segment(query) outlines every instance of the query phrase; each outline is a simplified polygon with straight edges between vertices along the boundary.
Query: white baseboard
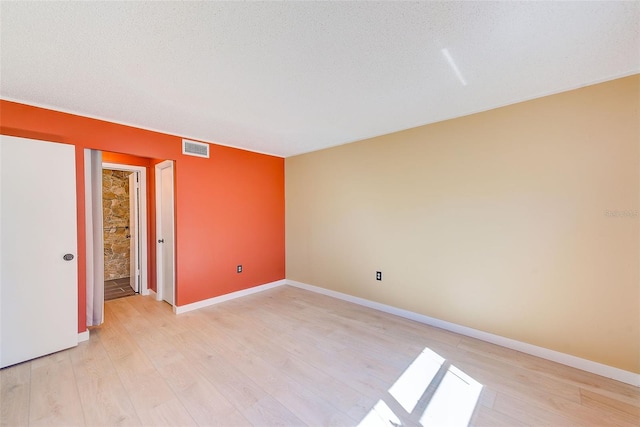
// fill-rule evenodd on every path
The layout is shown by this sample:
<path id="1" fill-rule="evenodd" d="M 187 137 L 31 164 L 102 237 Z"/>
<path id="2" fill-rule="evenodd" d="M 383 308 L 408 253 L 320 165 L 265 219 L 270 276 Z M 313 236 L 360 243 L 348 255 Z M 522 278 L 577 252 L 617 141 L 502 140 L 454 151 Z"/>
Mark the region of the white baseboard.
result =
<path id="1" fill-rule="evenodd" d="M 83 332 L 79 332 L 78 335 L 78 343 L 82 342 L 87 341 L 90 339 L 90 332 L 88 329 Z"/>
<path id="2" fill-rule="evenodd" d="M 148 295 L 154 298 L 155 299 L 157 299 L 157 294 L 154 290 L 150 289 L 147 289 L 147 291 L 145 295 Z"/>
<path id="3" fill-rule="evenodd" d="M 284 279 L 273 282 L 242 290 L 223 295 L 205 300 L 181 306 L 174 306 L 174 312 L 177 314 L 181 314 L 190 311 L 206 307 L 234 299 L 249 295 L 286 284 L 286 281 Z"/>
<path id="4" fill-rule="evenodd" d="M 640 388 L 640 374 L 624 370 L 567 354 L 526 343 L 471 328 L 391 306 L 361 298 L 315 286 L 287 279 L 286 284 L 346 301 L 395 315 L 425 324 L 498 345 L 565 365 L 635 386 Z"/>

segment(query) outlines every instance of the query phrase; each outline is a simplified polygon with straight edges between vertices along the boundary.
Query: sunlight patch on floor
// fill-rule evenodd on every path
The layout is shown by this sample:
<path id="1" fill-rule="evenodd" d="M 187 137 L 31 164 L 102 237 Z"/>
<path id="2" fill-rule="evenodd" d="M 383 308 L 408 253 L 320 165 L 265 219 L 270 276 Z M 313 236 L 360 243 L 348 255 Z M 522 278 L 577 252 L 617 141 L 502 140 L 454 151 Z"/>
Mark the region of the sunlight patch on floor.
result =
<path id="1" fill-rule="evenodd" d="M 451 364 L 420 419 L 420 424 L 425 427 L 430 426 L 468 426 L 479 398 L 483 386 L 472 378 Z"/>
<path id="2" fill-rule="evenodd" d="M 483 385 L 456 367 L 446 362 L 446 359 L 426 347 L 412 362 L 389 389 L 389 394 L 382 397 L 359 423 L 359 427 L 390 426 L 396 427 L 408 424 L 419 424 L 425 427 L 431 426 L 446 427 L 467 427 L 472 417 L 482 391 Z M 397 408 L 395 412 L 390 407 Z"/>
<path id="3" fill-rule="evenodd" d="M 396 400 L 408 413 L 412 413 L 425 391 L 436 375 L 445 361 L 441 356 L 426 347 L 422 352 L 411 364 L 391 387 L 389 392 Z"/>
<path id="4" fill-rule="evenodd" d="M 359 424 L 362 427 L 378 427 L 401 426 L 402 424 L 400 420 L 390 408 L 386 404 L 383 400 L 379 400 L 376 404 Z"/>

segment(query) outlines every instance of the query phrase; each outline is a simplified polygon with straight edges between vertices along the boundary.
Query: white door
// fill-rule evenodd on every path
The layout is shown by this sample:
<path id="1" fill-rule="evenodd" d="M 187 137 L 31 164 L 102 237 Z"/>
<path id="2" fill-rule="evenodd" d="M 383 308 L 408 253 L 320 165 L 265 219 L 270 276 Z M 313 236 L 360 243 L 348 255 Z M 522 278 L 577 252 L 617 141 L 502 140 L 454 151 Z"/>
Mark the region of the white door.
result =
<path id="1" fill-rule="evenodd" d="M 140 282 L 140 275 L 139 262 L 140 258 L 139 253 L 139 236 L 138 232 L 139 226 L 139 216 L 138 201 L 139 197 L 138 172 L 134 172 L 129 175 L 129 203 L 130 207 L 129 224 L 130 248 L 130 287 L 136 292 L 140 292 L 139 288 Z"/>
<path id="2" fill-rule="evenodd" d="M 157 248 L 157 280 L 158 298 L 174 306 L 175 286 L 174 236 L 174 182 L 173 161 L 165 161 L 155 166 L 156 186 L 156 226 Z"/>
<path id="3" fill-rule="evenodd" d="M 0 368 L 78 345 L 78 309 L 76 189 L 75 146 L 6 136 L 0 136 Z"/>

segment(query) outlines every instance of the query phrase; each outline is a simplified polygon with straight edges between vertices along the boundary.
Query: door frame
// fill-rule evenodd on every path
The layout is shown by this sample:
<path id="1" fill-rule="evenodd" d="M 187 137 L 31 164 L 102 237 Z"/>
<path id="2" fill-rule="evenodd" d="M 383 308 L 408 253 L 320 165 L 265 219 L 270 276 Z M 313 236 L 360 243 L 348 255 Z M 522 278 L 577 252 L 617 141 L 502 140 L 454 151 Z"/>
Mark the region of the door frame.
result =
<path id="1" fill-rule="evenodd" d="M 129 250 L 130 256 L 130 266 L 129 270 L 130 274 L 130 285 L 136 293 L 141 293 L 141 265 L 140 242 L 140 175 L 137 171 L 128 175 L 129 193 L 129 231 L 128 235 L 130 240 Z"/>
<path id="2" fill-rule="evenodd" d="M 142 295 L 149 295 L 148 280 L 148 239 L 147 226 L 148 222 L 147 207 L 147 175 L 146 177 L 147 168 L 143 166 L 137 166 L 122 164 L 103 162 L 102 169 L 118 170 L 122 171 L 135 172 L 139 173 L 139 185 L 140 193 L 138 199 L 139 218 L 138 229 L 139 236 L 138 240 L 140 257 L 139 261 L 140 273 L 139 293 Z"/>
<path id="3" fill-rule="evenodd" d="M 159 247 L 159 236 L 162 236 L 162 200 L 161 196 L 162 192 L 162 170 L 170 168 L 172 173 L 172 180 L 171 185 L 172 193 L 171 228 L 170 233 L 172 238 L 173 248 L 173 255 L 171 261 L 172 265 L 171 272 L 173 281 L 172 294 L 172 306 L 175 311 L 176 304 L 176 281 L 175 266 L 176 262 L 175 221 L 175 169 L 173 160 L 165 160 L 155 165 L 155 202 L 156 216 L 155 220 L 156 226 L 156 298 L 159 302 L 164 300 L 163 291 L 164 293 L 164 280 L 162 252 Z"/>

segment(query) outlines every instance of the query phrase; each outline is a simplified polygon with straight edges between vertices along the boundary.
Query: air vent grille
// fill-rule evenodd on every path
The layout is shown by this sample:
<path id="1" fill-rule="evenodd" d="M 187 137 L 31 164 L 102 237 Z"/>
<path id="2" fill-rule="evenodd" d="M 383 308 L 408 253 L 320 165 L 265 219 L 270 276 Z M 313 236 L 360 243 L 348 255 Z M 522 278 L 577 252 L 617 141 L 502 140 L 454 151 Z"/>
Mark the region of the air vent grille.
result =
<path id="1" fill-rule="evenodd" d="M 209 158 L 209 144 L 182 139 L 182 153 L 186 155 L 196 156 L 198 157 Z"/>

